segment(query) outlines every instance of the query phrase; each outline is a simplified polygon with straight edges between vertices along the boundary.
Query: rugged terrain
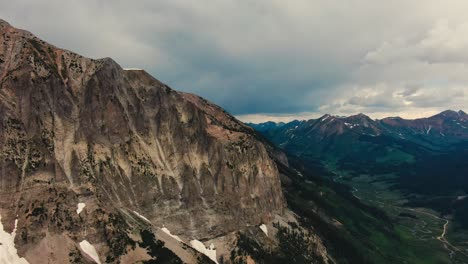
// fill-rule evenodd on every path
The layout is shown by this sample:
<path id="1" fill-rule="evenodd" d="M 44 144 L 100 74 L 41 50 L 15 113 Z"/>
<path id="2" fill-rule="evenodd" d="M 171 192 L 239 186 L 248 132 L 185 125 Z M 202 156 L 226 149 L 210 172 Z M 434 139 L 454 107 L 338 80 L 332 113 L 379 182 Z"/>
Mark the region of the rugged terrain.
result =
<path id="1" fill-rule="evenodd" d="M 0 246 L 0 262 L 56 263 L 157 261 L 161 263 L 196 262 L 211 262 L 224 257 L 228 263 L 240 231 L 254 228 L 256 237 L 261 224 L 269 225 L 274 235 L 273 220 L 286 216 L 286 204 L 281 187 L 279 172 L 276 163 L 270 156 L 271 151 L 251 128 L 244 125 L 218 107 L 195 95 L 174 91 L 142 70 L 124 70 L 112 59 L 90 59 L 46 43 L 28 32 L 15 28 L 0 19 L 0 143 L 1 153 L 0 198 L 1 236 L 10 241 L 7 249 L 3 240 Z M 201 243 L 215 239 L 217 244 Z"/>
<path id="2" fill-rule="evenodd" d="M 0 20 L 0 241 L 0 263 L 277 263 L 407 263 L 413 255 L 392 218 L 381 210 L 358 199 L 351 188 L 334 180 L 335 173 L 312 157 L 326 153 L 341 158 L 333 150 L 349 150 L 333 142 L 345 142 L 331 139 L 343 135 L 358 142 L 381 135 L 397 140 L 400 134 L 388 135 L 385 127 L 395 126 L 360 115 L 343 120 L 337 117 L 325 116 L 319 120 L 278 124 L 270 123 L 263 126 L 262 131 L 273 142 L 278 143 L 271 131 L 287 131 L 276 135 L 287 154 L 249 126 L 242 123 L 217 106 L 195 95 L 175 91 L 142 70 L 124 70 L 112 59 L 90 59 L 49 44 Z M 423 125 L 412 128 L 418 135 L 435 133 L 456 140 L 452 135 L 434 124 L 428 133 Z M 293 132 L 310 130 L 317 131 L 304 134 Z M 465 127 L 465 121 L 453 124 Z"/>
<path id="3" fill-rule="evenodd" d="M 400 140 L 417 144 L 429 148 L 439 149 L 468 140 L 468 114 L 462 111 L 447 110 L 431 117 L 411 120 L 398 117 L 391 117 L 378 120 L 374 120 L 363 114 L 359 114 L 347 117 L 339 116 L 325 115 L 320 118 L 300 121 L 296 120 L 285 124 L 281 123 L 268 122 L 260 124 L 248 124 L 263 134 L 273 142 L 282 148 L 296 154 L 302 151 L 315 157 L 322 157 L 327 155 L 336 156 L 344 156 L 356 151 L 361 153 L 361 149 L 350 148 L 346 145 L 358 142 L 364 146 L 364 137 L 378 137 L 396 141 Z"/>
<path id="4" fill-rule="evenodd" d="M 397 237 L 400 245 L 407 245 L 399 250 L 402 262 L 415 263 L 464 263 L 468 261 L 467 247 L 468 227 L 468 195 L 468 115 L 462 110 L 457 111 L 447 110 L 430 117 L 411 120 L 395 117 L 374 120 L 363 114 L 346 117 L 325 115 L 317 119 L 295 121 L 285 124 L 250 124 L 275 144 L 290 154 L 298 157 L 306 164 L 322 168 L 320 174 L 327 177 L 334 182 L 347 185 L 356 199 L 367 205 L 381 209 L 389 218 L 394 227 L 393 236 Z M 375 239 L 381 242 L 379 247 L 382 252 L 394 251 L 397 245 L 386 235 Z"/>

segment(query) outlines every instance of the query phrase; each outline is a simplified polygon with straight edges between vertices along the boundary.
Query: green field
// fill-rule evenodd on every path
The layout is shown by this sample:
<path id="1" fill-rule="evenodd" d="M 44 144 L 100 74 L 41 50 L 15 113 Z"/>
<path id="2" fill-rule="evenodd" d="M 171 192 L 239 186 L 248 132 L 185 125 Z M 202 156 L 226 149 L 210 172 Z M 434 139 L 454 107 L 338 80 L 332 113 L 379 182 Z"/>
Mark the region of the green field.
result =
<path id="1" fill-rule="evenodd" d="M 356 177 L 350 177 L 347 172 L 337 171 L 331 163 L 329 167 L 336 175 L 336 181 L 343 183 L 352 187 L 353 194 L 363 202 L 372 206 L 380 208 L 388 214 L 394 222 L 396 231 L 401 240 L 401 246 L 396 254 L 400 254 L 403 263 L 468 263 L 468 234 L 458 231 L 453 233 L 450 220 L 440 217 L 440 214 L 432 210 L 424 208 L 412 208 L 403 205 L 407 202 L 402 193 L 396 190 L 392 189 L 392 184 L 389 183 L 395 176 L 391 174 L 368 176 L 370 175 L 360 175 Z M 394 245 L 382 243 L 382 251 L 391 250 Z M 376 236 L 371 239 L 375 241 L 386 241 L 385 237 L 380 237 Z M 444 234 L 444 225 L 448 222 L 446 231 Z"/>

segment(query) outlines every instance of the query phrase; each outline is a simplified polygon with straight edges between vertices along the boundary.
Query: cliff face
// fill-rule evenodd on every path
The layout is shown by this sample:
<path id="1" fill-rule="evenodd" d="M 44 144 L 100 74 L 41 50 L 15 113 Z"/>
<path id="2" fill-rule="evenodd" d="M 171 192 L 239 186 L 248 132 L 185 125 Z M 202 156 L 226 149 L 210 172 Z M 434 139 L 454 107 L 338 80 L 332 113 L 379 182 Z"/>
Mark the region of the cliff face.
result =
<path id="1" fill-rule="evenodd" d="M 201 239 L 213 237 L 271 220 L 274 214 L 282 211 L 285 205 L 276 164 L 269 158 L 266 147 L 256 137 L 254 132 L 218 107 L 195 95 L 174 91 L 142 70 L 124 70 L 111 59 L 92 60 L 48 44 L 29 33 L 12 27 L 4 21 L 0 21 L 0 147 L 1 151 L 0 210 L 1 220 L 6 231 L 12 232 L 17 218 L 17 228 L 15 242 L 20 254 L 33 263 L 33 254 L 48 254 L 59 248 L 68 249 L 55 255 L 56 261 L 67 259 L 81 248 L 77 244 L 84 239 L 93 243 L 100 253 L 124 254 L 115 239 L 128 239 L 125 229 L 141 220 L 148 221 L 155 227 L 165 226 L 174 233 L 188 239 Z M 77 214 L 77 203 L 85 204 L 84 210 Z"/>

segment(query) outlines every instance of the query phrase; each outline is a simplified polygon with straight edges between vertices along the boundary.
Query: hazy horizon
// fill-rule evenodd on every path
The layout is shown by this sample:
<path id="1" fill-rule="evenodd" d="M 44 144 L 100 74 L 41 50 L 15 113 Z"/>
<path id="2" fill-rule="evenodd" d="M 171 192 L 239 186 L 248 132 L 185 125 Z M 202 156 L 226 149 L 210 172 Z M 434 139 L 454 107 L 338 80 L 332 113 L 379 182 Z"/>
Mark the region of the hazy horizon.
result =
<path id="1" fill-rule="evenodd" d="M 361 112 L 357 113 L 352 113 L 344 115 L 331 113 L 307 113 L 291 114 L 277 115 L 261 114 L 241 115 L 235 117 L 243 122 L 252 123 L 261 123 L 270 121 L 277 122 L 288 122 L 296 120 L 304 120 L 315 119 L 320 117 L 326 114 L 337 116 L 350 116 L 360 114 Z M 380 119 L 388 117 L 400 117 L 406 119 L 413 119 L 424 118 L 432 116 L 437 114 L 443 111 L 450 110 L 458 112 L 460 110 L 466 113 L 465 109 L 447 109 L 440 111 L 431 111 L 413 115 L 411 114 L 405 114 L 399 115 L 391 112 L 387 113 L 371 114 L 361 113 L 368 116 L 373 119 Z"/>

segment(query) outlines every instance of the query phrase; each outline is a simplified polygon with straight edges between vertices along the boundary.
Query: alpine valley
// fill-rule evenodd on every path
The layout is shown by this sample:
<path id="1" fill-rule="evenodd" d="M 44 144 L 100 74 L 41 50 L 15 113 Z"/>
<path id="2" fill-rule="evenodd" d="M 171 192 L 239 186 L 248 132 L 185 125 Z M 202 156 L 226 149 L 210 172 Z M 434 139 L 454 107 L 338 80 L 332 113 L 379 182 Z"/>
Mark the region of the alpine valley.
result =
<path id="1" fill-rule="evenodd" d="M 325 115 L 317 119 L 280 123 L 250 124 L 281 149 L 301 160 L 306 164 L 323 170 L 330 180 L 338 184 L 345 184 L 356 199 L 370 207 L 377 208 L 388 218 L 392 228 L 392 234 L 403 247 L 398 247 L 388 238 L 375 233 L 368 233 L 374 243 L 372 247 L 379 252 L 397 252 L 402 263 L 468 263 L 468 114 L 461 110 L 455 111 L 447 110 L 431 117 L 411 120 L 394 117 L 374 120 L 363 114 L 346 117 Z"/>

